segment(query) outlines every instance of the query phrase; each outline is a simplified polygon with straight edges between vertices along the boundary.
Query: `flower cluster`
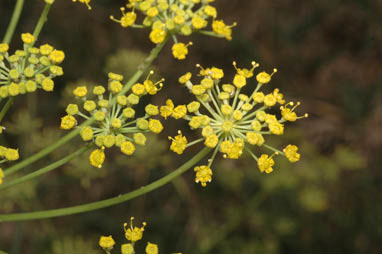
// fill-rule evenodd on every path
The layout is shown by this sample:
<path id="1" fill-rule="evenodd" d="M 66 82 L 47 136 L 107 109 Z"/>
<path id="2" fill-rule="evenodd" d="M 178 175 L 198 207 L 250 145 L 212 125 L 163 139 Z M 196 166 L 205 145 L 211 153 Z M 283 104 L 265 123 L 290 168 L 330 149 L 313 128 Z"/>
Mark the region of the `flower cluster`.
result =
<path id="1" fill-rule="evenodd" d="M 78 1 L 80 3 L 84 4 L 89 8 L 87 9 L 91 10 L 91 8 L 90 4 L 91 0 L 72 0 L 73 2 L 77 2 Z"/>
<path id="2" fill-rule="evenodd" d="M 188 88 L 191 93 L 195 96 L 196 100 L 184 105 L 175 106 L 171 99 L 167 100 L 165 105 L 160 108 L 161 114 L 164 118 L 170 117 L 187 120 L 191 129 L 200 129 L 203 137 L 192 142 L 188 143 L 187 138 L 179 131 L 177 136 L 168 138 L 173 141 L 169 149 L 181 155 L 187 147 L 203 141 L 205 146 L 214 150 L 208 164 L 195 167 L 196 177 L 195 181 L 203 186 L 212 180 L 212 174 L 211 165 L 218 151 L 222 153 L 224 158 L 237 159 L 241 157 L 244 149 L 255 159 L 261 172 L 270 173 L 274 164 L 273 155 L 284 155 L 291 163 L 299 160 L 300 156 L 297 152 L 297 146 L 287 145 L 282 152 L 266 144 L 263 136 L 270 135 L 282 135 L 284 131 L 284 123 L 288 121 L 293 122 L 308 115 L 298 117 L 294 111 L 300 103 L 286 103 L 278 88 L 269 93 L 265 94 L 259 90 L 271 81 L 272 75 L 278 70 L 274 69 L 272 74 L 261 72 L 257 74 L 256 79 L 258 83 L 256 87 L 249 96 L 241 92 L 242 88 L 246 86 L 249 78 L 254 76 L 254 69 L 260 65 L 252 61 L 252 69 L 238 68 L 235 62 L 233 64 L 237 72 L 231 83 L 219 84 L 224 76 L 223 70 L 215 67 L 205 69 L 198 65 L 201 69 L 199 74 L 202 78 L 199 84 L 194 84 L 190 81 L 192 74 L 188 73 L 179 78 L 179 82 Z M 266 148 L 274 152 L 272 155 L 262 154 L 258 157 L 251 151 L 256 146 Z M 267 113 L 266 111 L 280 104 L 280 118 L 273 114 Z"/>
<path id="3" fill-rule="evenodd" d="M 0 146 L 0 164 L 4 163 L 8 161 L 14 161 L 19 159 L 19 154 L 17 149 L 7 148 L 3 146 Z M 4 176 L 3 170 L 0 167 L 0 184 L 2 184 Z M 2 127 L 0 127 L 1 129 L 2 132 Z"/>
<path id="4" fill-rule="evenodd" d="M 214 0 L 130 0 L 126 7 L 121 7 L 122 16 L 119 20 L 113 16 L 109 17 L 114 21 L 119 23 L 124 28 L 130 27 L 139 28 L 151 27 L 151 32 L 149 37 L 152 42 L 156 44 L 162 43 L 170 35 L 174 41 L 172 49 L 173 55 L 176 59 L 183 60 L 188 53 L 188 48 L 192 43 L 186 43 L 178 42 L 176 35 L 188 36 L 195 32 L 200 32 L 208 35 L 226 38 L 228 41 L 232 39 L 232 28 L 235 24 L 230 26 L 225 24 L 223 20 L 217 20 L 217 12 L 216 8 L 210 5 Z M 136 23 L 137 17 L 136 10 L 140 11 L 146 16 L 141 24 Z M 212 30 L 208 31 L 202 30 L 207 27 L 210 19 L 212 19 Z"/>
<path id="5" fill-rule="evenodd" d="M 8 44 L 0 44 L 0 97 L 5 98 L 9 96 L 14 96 L 36 91 L 37 87 L 49 92 L 54 90 L 54 81 L 52 80 L 54 77 L 63 75 L 63 71 L 59 64 L 64 60 L 65 56 L 64 52 L 53 48 L 53 47 L 47 44 L 43 45 L 38 48 L 33 46 L 35 39 L 33 35 L 29 33 L 22 33 L 21 38 L 24 44 L 23 50 L 16 50 L 13 55 L 8 54 L 9 48 Z"/>
<path id="6" fill-rule="evenodd" d="M 116 146 L 120 148 L 121 152 L 127 155 L 132 155 L 135 150 L 135 145 L 145 145 L 146 141 L 146 136 L 142 133 L 150 131 L 157 134 L 161 132 L 163 127 L 160 121 L 151 117 L 159 115 L 159 108 L 149 103 L 145 108 L 146 115 L 137 119 L 133 107 L 139 103 L 141 97 L 147 94 L 154 95 L 161 89 L 163 79 L 154 84 L 149 78 L 153 74 L 152 70 L 143 84 L 137 83 L 132 86 L 131 93 L 127 96 L 120 93 L 123 87 L 122 82 L 123 76 L 113 73 L 108 73 L 109 81 L 108 86 L 109 94 L 105 95 L 106 89 L 102 86 L 95 86 L 92 93 L 96 98 L 96 100 L 91 99 L 86 86 L 79 86 L 73 90 L 73 94 L 81 100 L 83 110 L 88 113 L 81 112 L 78 104 L 69 104 L 66 109 L 67 115 L 61 118 L 61 128 L 66 130 L 74 128 L 77 124 L 75 116 L 79 116 L 88 119 L 92 117 L 96 120 L 92 125 L 81 127 L 80 135 L 85 142 L 93 142 L 99 147 L 91 152 L 89 159 L 91 165 L 100 168 L 105 160 L 105 156 L 104 149 Z M 132 137 L 127 136 L 132 134 Z"/>
<path id="7" fill-rule="evenodd" d="M 135 242 L 136 242 L 142 239 L 145 226 L 146 226 L 146 222 L 142 222 L 142 227 L 134 227 L 133 225 L 133 221 L 134 217 L 131 217 L 130 222 L 130 228 L 127 223 L 124 223 L 124 227 L 125 237 L 131 243 L 122 244 L 121 247 L 121 253 L 124 254 L 132 254 L 136 253 L 134 249 Z M 100 247 L 104 249 L 106 253 L 110 253 L 110 252 L 113 248 L 115 244 L 115 242 L 112 236 L 101 236 L 99 242 Z M 145 247 L 146 254 L 158 254 L 158 246 L 155 244 L 148 242 L 147 241 L 146 249 Z"/>

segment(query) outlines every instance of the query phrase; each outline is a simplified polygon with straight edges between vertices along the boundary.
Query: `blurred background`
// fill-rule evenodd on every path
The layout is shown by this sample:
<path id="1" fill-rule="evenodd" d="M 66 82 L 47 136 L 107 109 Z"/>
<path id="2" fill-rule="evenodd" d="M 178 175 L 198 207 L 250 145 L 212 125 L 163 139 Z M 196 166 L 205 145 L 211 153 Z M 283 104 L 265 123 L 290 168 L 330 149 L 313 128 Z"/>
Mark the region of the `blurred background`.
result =
<path id="1" fill-rule="evenodd" d="M 381 169 L 382 117 L 382 20 L 382 0 L 336 0 L 302 1 L 290 0 L 246 1 L 218 0 L 212 4 L 218 8 L 218 16 L 230 24 L 237 22 L 231 41 L 194 34 L 191 38 L 178 38 L 183 42 L 194 41 L 186 60 L 179 62 L 171 56 L 171 42 L 155 62 L 158 77 L 166 77 L 165 87 L 159 94 L 146 100 L 156 104 L 163 104 L 166 98 L 173 97 L 178 104 L 189 102 L 188 92 L 176 82 L 178 77 L 188 71 L 196 73 L 196 62 L 206 67 L 216 66 L 224 69 L 228 81 L 236 73 L 231 62 L 237 60 L 239 67 L 249 66 L 252 59 L 260 63 L 260 70 L 270 71 L 276 66 L 279 71 L 271 81 L 272 88 L 279 88 L 288 100 L 303 102 L 297 111 L 301 115 L 307 111 L 311 117 L 288 125 L 284 136 L 266 141 L 281 148 L 290 143 L 299 145 L 302 160 L 292 165 L 283 158 L 277 158 L 274 173 L 267 175 L 261 174 L 248 155 L 239 160 L 217 159 L 213 166 L 214 174 L 213 181 L 205 189 L 194 183 L 194 173 L 190 171 L 158 190 L 123 204 L 93 212 L 47 220 L 0 224 L 0 249 L 13 254 L 24 253 L 103 253 L 98 246 L 99 235 L 112 235 L 118 244 L 114 253 L 119 253 L 119 246 L 124 240 L 122 225 L 135 215 L 137 225 L 147 220 L 143 241 L 137 243 L 138 253 L 143 253 L 147 241 L 159 244 L 160 253 L 184 252 L 188 254 L 271 253 L 382 253 L 382 173 Z M 37 95 L 19 96 L 3 123 L 8 131 L 1 136 L 1 145 L 19 148 L 23 159 L 65 135 L 59 128 L 60 117 L 64 116 L 66 104 L 74 102 L 71 92 L 74 86 L 80 84 L 106 84 L 108 71 L 124 74 L 128 78 L 154 45 L 148 39 L 149 30 L 125 29 L 109 20 L 109 15 L 120 16 L 119 8 L 126 2 L 121 0 L 92 0 L 92 11 L 69 0 L 56 0 L 39 40 L 39 44 L 49 43 L 65 51 L 66 58 L 63 64 L 65 75 L 55 80 L 56 86 L 53 95 L 42 91 Z M 186 121 L 167 120 L 164 131 L 159 137 L 151 136 L 147 146 L 138 150 L 135 156 L 127 158 L 117 150 L 110 150 L 102 170 L 89 166 L 86 153 L 59 169 L 40 178 L 4 191 L 0 195 L 0 213 L 6 213 L 60 208 L 104 199 L 128 192 L 162 177 L 194 155 L 202 147 L 193 147 L 180 156 L 169 151 L 168 135 L 174 136 L 179 128 L 191 139 L 199 135 L 188 130 Z M 20 32 L 32 32 L 43 7 L 43 1 L 26 1 L 20 23 L 11 45 L 11 52 L 20 47 Z M 77 138 L 45 159 L 24 170 L 30 172 L 68 154 L 84 142 Z M 0 0 L 0 36 L 4 34 L 13 9 L 14 0 Z"/>

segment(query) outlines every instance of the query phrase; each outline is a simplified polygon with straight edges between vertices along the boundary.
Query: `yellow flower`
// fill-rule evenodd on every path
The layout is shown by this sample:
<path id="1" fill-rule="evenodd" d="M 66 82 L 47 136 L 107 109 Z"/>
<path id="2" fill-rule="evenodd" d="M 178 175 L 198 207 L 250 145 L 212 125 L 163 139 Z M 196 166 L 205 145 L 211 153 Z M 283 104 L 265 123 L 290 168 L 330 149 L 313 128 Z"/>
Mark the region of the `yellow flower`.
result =
<path id="1" fill-rule="evenodd" d="M 129 141 L 124 141 L 126 142 L 122 143 L 121 148 L 121 152 L 127 155 L 132 155 L 134 153 L 135 149 L 135 147 L 133 143 Z"/>
<path id="2" fill-rule="evenodd" d="M 265 84 L 270 82 L 271 78 L 273 75 L 273 74 L 277 72 L 277 69 L 273 69 L 273 73 L 271 74 L 269 74 L 265 72 L 260 72 L 256 77 L 257 81 L 261 84 Z"/>
<path id="3" fill-rule="evenodd" d="M 181 60 L 185 59 L 187 54 L 188 54 L 188 46 L 192 45 L 192 42 L 187 43 L 189 44 L 179 43 L 173 44 L 172 51 L 174 58 Z"/>
<path id="4" fill-rule="evenodd" d="M 87 90 L 86 86 L 80 86 L 78 87 L 73 90 L 73 94 L 78 97 L 85 97 L 87 94 Z"/>
<path id="5" fill-rule="evenodd" d="M 301 154 L 297 153 L 298 149 L 298 147 L 294 145 L 289 145 L 283 149 L 283 151 L 288 160 L 293 163 L 299 161 L 300 159 L 300 155 Z"/>
<path id="6" fill-rule="evenodd" d="M 35 37 L 32 34 L 28 33 L 23 33 L 21 36 L 23 42 L 27 44 L 31 44 L 35 41 Z"/>
<path id="7" fill-rule="evenodd" d="M 216 18 L 217 14 L 216 8 L 213 7 L 209 5 L 208 5 L 204 8 L 204 12 L 208 15 L 212 17 Z"/>
<path id="8" fill-rule="evenodd" d="M 99 242 L 99 246 L 106 250 L 110 251 L 113 247 L 115 244 L 115 242 L 113 238 L 111 237 L 113 236 L 101 236 Z"/>
<path id="9" fill-rule="evenodd" d="M 258 162 L 257 163 L 259 168 L 262 173 L 264 172 L 267 173 L 267 174 L 272 172 L 273 170 L 272 166 L 274 165 L 274 160 L 272 158 L 276 153 L 275 153 L 269 157 L 267 154 L 262 154 L 258 160 Z"/>
<path id="10" fill-rule="evenodd" d="M 67 115 L 61 118 L 61 127 L 60 125 L 61 129 L 63 129 L 68 130 L 73 128 L 77 123 L 76 119 L 72 116 L 71 115 Z"/>
<path id="11" fill-rule="evenodd" d="M 134 243 L 135 242 L 142 239 L 144 229 L 146 225 L 146 221 L 142 223 L 142 227 L 133 227 L 133 223 L 134 217 L 131 217 L 130 222 L 130 226 L 128 229 L 127 224 L 128 223 L 124 223 L 124 227 L 125 235 L 126 239 Z"/>
<path id="12" fill-rule="evenodd" d="M 17 149 L 15 149 L 7 148 L 7 149 L 4 156 L 5 156 L 6 159 L 10 161 L 18 160 L 19 158 L 19 154 Z"/>
<path id="13" fill-rule="evenodd" d="M 85 141 L 89 141 L 92 140 L 93 136 L 93 132 L 92 128 L 88 126 L 83 126 L 85 127 L 82 127 L 80 134 L 82 139 Z"/>
<path id="14" fill-rule="evenodd" d="M 183 153 L 187 146 L 187 140 L 185 136 L 184 137 L 180 131 L 178 131 L 178 135 L 174 137 L 176 138 L 169 137 L 170 140 L 172 140 L 171 147 L 170 145 L 170 150 L 180 155 L 181 154 Z"/>
<path id="15" fill-rule="evenodd" d="M 163 126 L 159 120 L 154 119 L 150 119 L 149 122 L 149 128 L 153 133 L 158 134 L 163 130 Z"/>
<path id="16" fill-rule="evenodd" d="M 158 115 L 159 113 L 159 111 L 158 106 L 152 105 L 153 104 L 149 104 L 145 107 L 145 111 L 148 115 L 153 116 Z"/>
<path id="17" fill-rule="evenodd" d="M 148 242 L 146 248 L 145 247 L 146 254 L 158 254 L 158 246 L 155 244 Z"/>
<path id="18" fill-rule="evenodd" d="M 187 109 L 186 105 L 180 105 L 176 107 L 175 107 L 172 113 L 172 117 L 176 119 L 179 119 L 184 117 L 187 113 Z"/>
<path id="19" fill-rule="evenodd" d="M 101 168 L 103 163 L 105 159 L 104 147 L 101 147 L 101 149 L 97 149 L 91 152 L 90 156 L 89 157 L 89 161 L 92 166 L 99 168 Z"/>
<path id="20" fill-rule="evenodd" d="M 295 106 L 293 106 L 295 104 L 293 102 L 289 102 L 289 103 L 284 106 L 286 107 L 281 106 L 280 108 L 281 112 L 282 115 L 285 120 L 293 122 L 297 120 L 298 119 L 304 118 L 308 117 L 308 114 L 304 114 L 303 116 L 298 117 L 296 113 L 294 111 L 300 104 L 300 102 L 297 102 Z M 294 107 L 291 108 L 288 108 L 289 104 L 290 105 Z"/>
<path id="21" fill-rule="evenodd" d="M 123 7 L 121 8 L 122 16 L 120 20 L 114 18 L 114 16 L 110 16 L 110 19 L 116 22 L 121 24 L 122 27 L 126 28 L 133 25 L 135 23 L 137 16 L 134 11 L 130 12 L 125 12 L 125 8 Z"/>
<path id="22" fill-rule="evenodd" d="M 64 52 L 60 50 L 56 50 L 52 51 L 49 55 L 49 58 L 54 62 L 57 64 L 61 63 L 64 60 L 65 56 Z"/>
<path id="23" fill-rule="evenodd" d="M 212 180 L 212 175 L 213 175 L 212 171 L 209 166 L 203 165 L 202 166 L 198 166 L 194 168 L 194 170 L 196 173 L 195 182 L 198 183 L 200 182 L 203 187 L 206 187 L 207 182 L 211 182 Z"/>
<path id="24" fill-rule="evenodd" d="M 162 43 L 166 37 L 167 35 L 166 31 L 164 29 L 160 28 L 154 28 L 151 32 L 149 36 L 151 41 L 156 44 Z"/>
<path id="25" fill-rule="evenodd" d="M 207 147 L 211 148 L 215 148 L 219 140 L 217 136 L 215 135 L 217 134 L 212 134 L 208 136 L 207 136 L 204 143 Z"/>
<path id="26" fill-rule="evenodd" d="M 134 138 L 134 142 L 139 145 L 143 145 L 142 146 L 146 144 L 146 138 L 144 134 L 140 133 L 135 133 L 133 137 Z"/>
<path id="27" fill-rule="evenodd" d="M 0 43 L 0 54 L 3 53 L 7 52 L 9 48 L 9 45 L 4 43 Z"/>
<path id="28" fill-rule="evenodd" d="M 192 19 L 192 26 L 196 29 L 201 29 L 205 27 L 206 25 L 207 27 L 207 21 L 198 15 L 194 15 L 194 17 Z"/>
<path id="29" fill-rule="evenodd" d="M 178 83 L 184 84 L 191 79 L 192 75 L 190 72 L 187 72 L 187 73 L 180 77 L 178 81 L 180 82 Z"/>
<path id="30" fill-rule="evenodd" d="M 43 44 L 45 45 L 41 45 L 40 48 L 40 53 L 43 55 L 48 55 L 52 52 L 54 48 L 48 44 Z"/>
<path id="31" fill-rule="evenodd" d="M 109 84 L 109 90 L 114 93 L 119 93 L 122 89 L 123 86 L 122 85 L 120 81 L 114 80 L 115 81 L 111 81 Z"/>
<path id="32" fill-rule="evenodd" d="M 48 92 L 49 92 L 53 91 L 54 87 L 54 83 L 52 79 L 48 78 L 45 78 L 42 82 L 42 89 Z"/>
<path id="33" fill-rule="evenodd" d="M 129 244 L 125 244 L 121 245 L 121 253 L 124 254 L 133 254 L 135 253 L 134 248 L 132 244 L 128 243 Z"/>

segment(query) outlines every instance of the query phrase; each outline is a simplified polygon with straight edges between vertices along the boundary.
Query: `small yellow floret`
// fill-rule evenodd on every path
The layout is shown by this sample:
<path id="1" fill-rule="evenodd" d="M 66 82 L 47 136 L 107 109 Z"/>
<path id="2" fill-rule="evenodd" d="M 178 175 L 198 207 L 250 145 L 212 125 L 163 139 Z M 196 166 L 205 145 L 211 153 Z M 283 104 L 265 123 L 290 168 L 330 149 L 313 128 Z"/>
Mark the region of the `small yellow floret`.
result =
<path id="1" fill-rule="evenodd" d="M 274 69 L 272 74 L 269 74 L 265 72 L 260 72 L 256 77 L 257 81 L 261 84 L 265 84 L 270 82 L 272 75 L 277 72 L 277 69 Z"/>
<path id="2" fill-rule="evenodd" d="M 148 242 L 146 248 L 145 247 L 146 254 L 158 254 L 158 246 L 155 244 Z"/>
<path id="3" fill-rule="evenodd" d="M 154 28 L 151 32 L 149 36 L 150 39 L 153 43 L 158 44 L 163 42 L 167 35 L 166 31 L 164 29 L 160 28 Z"/>
<path id="4" fill-rule="evenodd" d="M 87 90 L 86 86 L 80 86 L 78 87 L 73 90 L 73 94 L 78 97 L 85 97 L 87 94 Z"/>
<path id="5" fill-rule="evenodd" d="M 81 130 L 80 134 L 82 139 L 84 140 L 82 141 L 88 141 L 92 140 L 93 136 L 93 132 L 92 128 L 88 126 L 84 126 Z"/>
<path id="6" fill-rule="evenodd" d="M 257 163 L 259 168 L 262 173 L 264 172 L 268 174 L 272 172 L 273 170 L 272 166 L 274 165 L 274 160 L 272 158 L 275 154 L 269 157 L 267 154 L 262 154 L 258 160 L 258 162 Z"/>
<path id="7" fill-rule="evenodd" d="M 174 137 L 176 138 L 169 137 L 170 140 L 172 140 L 171 147 L 170 145 L 170 150 L 180 155 L 181 154 L 183 153 L 187 146 L 187 140 L 185 136 L 184 137 L 180 131 L 178 131 L 178 135 Z"/>
<path id="8" fill-rule="evenodd" d="M 72 116 L 71 115 L 67 115 L 61 118 L 61 127 L 60 125 L 61 129 L 63 129 L 68 130 L 73 128 L 77 123 L 76 119 Z"/>
<path id="9" fill-rule="evenodd" d="M 212 171 L 209 166 L 201 165 L 203 166 L 198 166 L 194 168 L 194 170 L 196 173 L 195 182 L 198 183 L 200 182 L 203 187 L 206 187 L 207 182 L 211 182 L 212 180 L 212 175 L 213 175 Z"/>
<path id="10" fill-rule="evenodd" d="M 49 58 L 54 62 L 57 64 L 61 63 L 65 58 L 65 55 L 63 51 L 59 50 L 55 50 L 53 51 L 49 54 Z"/>
<path id="11" fill-rule="evenodd" d="M 35 41 L 35 37 L 32 34 L 28 33 L 22 33 L 21 37 L 23 42 L 27 44 L 31 44 Z"/>
<path id="12" fill-rule="evenodd" d="M 49 92 L 53 91 L 54 87 L 54 83 L 52 79 L 48 78 L 46 78 L 42 81 L 41 86 L 42 84 L 42 89 L 48 92 Z"/>
<path id="13" fill-rule="evenodd" d="M 150 119 L 149 122 L 149 128 L 153 133 L 158 134 L 163 130 L 163 126 L 159 120 L 155 119 Z"/>
<path id="14" fill-rule="evenodd" d="M 132 244 L 130 243 L 125 244 L 121 245 L 121 254 L 135 254 L 134 248 Z"/>
<path id="15" fill-rule="evenodd" d="M 125 141 L 121 146 L 121 152 L 127 155 L 132 155 L 134 153 L 135 149 L 135 147 L 133 143 L 129 141 Z"/>
<path id="16" fill-rule="evenodd" d="M 123 84 L 122 86 L 121 82 L 115 80 L 115 81 L 110 82 L 109 85 L 109 90 L 113 93 L 118 93 L 122 90 Z"/>
<path id="17" fill-rule="evenodd" d="M 99 168 L 101 168 L 103 163 L 105 159 L 104 147 L 100 148 L 102 149 L 97 149 L 91 152 L 91 153 L 89 157 L 89 161 L 92 166 Z"/>
<path id="18" fill-rule="evenodd" d="M 179 43 L 174 44 L 172 48 L 172 51 L 174 58 L 181 60 L 185 59 L 187 54 L 188 54 L 188 46 L 193 44 L 192 43 L 191 41 L 189 44 Z"/>
<path id="19" fill-rule="evenodd" d="M 241 88 L 245 86 L 247 84 L 246 77 L 242 76 L 244 75 L 236 74 L 234 78 L 233 83 L 237 88 Z"/>
<path id="20" fill-rule="evenodd" d="M 144 134 L 140 133 L 136 133 L 133 135 L 134 141 L 136 144 L 144 146 L 146 143 L 146 138 Z"/>
<path id="21" fill-rule="evenodd" d="M 283 151 L 288 160 L 293 163 L 299 161 L 300 159 L 300 155 L 301 154 L 297 153 L 298 149 L 298 147 L 294 145 L 289 145 L 283 149 Z"/>
<path id="22" fill-rule="evenodd" d="M 7 148 L 6 152 L 5 153 L 5 158 L 10 161 L 18 160 L 19 158 L 19 154 L 17 149 L 15 149 Z"/>
<path id="23" fill-rule="evenodd" d="M 172 113 L 172 117 L 176 119 L 179 119 L 185 117 L 187 113 L 187 109 L 186 105 L 180 105 L 176 107 L 175 107 Z"/>
<path id="24" fill-rule="evenodd" d="M 187 73 L 180 77 L 178 81 L 180 82 L 178 83 L 184 84 L 191 79 L 192 75 L 190 72 L 187 72 Z"/>
<path id="25" fill-rule="evenodd" d="M 4 43 L 0 43 L 0 53 L 4 53 L 8 51 L 9 47 L 9 45 Z"/>
<path id="26" fill-rule="evenodd" d="M 212 134 L 208 136 L 207 136 L 204 143 L 207 147 L 211 148 L 215 148 L 219 140 L 217 136 L 215 135 L 217 134 Z"/>
<path id="27" fill-rule="evenodd" d="M 111 237 L 113 236 L 101 236 L 99 242 L 99 246 L 106 250 L 110 251 L 113 247 L 115 244 L 115 242 L 113 238 Z"/>
<path id="28" fill-rule="evenodd" d="M 124 223 L 124 227 L 125 235 L 126 239 L 134 243 L 135 242 L 142 239 L 145 226 L 146 226 L 146 222 L 144 222 L 142 223 L 142 227 L 133 227 L 132 220 L 133 222 L 134 217 L 131 217 L 130 223 L 130 227 L 128 229 L 127 224 L 128 223 Z"/>

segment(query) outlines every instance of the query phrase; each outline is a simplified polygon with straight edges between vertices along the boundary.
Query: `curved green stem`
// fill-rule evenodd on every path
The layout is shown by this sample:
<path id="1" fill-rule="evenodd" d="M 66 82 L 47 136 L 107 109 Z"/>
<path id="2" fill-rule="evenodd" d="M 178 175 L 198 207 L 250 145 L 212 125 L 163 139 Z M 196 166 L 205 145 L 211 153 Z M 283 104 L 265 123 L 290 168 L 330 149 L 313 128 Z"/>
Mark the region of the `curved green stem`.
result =
<path id="1" fill-rule="evenodd" d="M 87 147 L 83 147 L 71 154 L 49 165 L 33 172 L 24 176 L 17 178 L 13 180 L 0 185 L 0 191 L 7 188 L 24 182 L 31 179 L 49 172 L 65 164 L 77 156 L 87 151 L 92 147 L 90 146 L 85 146 Z"/>
<path id="2" fill-rule="evenodd" d="M 5 35 L 2 42 L 8 44 L 9 44 L 12 38 L 17 25 L 20 17 L 24 2 L 24 0 L 17 0 L 12 16 L 10 23 L 8 27 Z"/>
<path id="3" fill-rule="evenodd" d="M 7 101 L 5 105 L 3 107 L 0 113 L 0 124 L 1 122 L 5 116 L 7 112 L 11 106 L 14 100 L 14 97 L 10 97 Z"/>
<path id="4" fill-rule="evenodd" d="M 150 184 L 140 188 L 128 193 L 112 198 L 87 204 L 64 208 L 33 212 L 23 213 L 8 214 L 4 214 L 0 215 L 0 222 L 15 221 L 19 221 L 41 219 L 64 216 L 86 212 L 95 210 L 111 206 L 122 203 L 145 194 L 150 192 L 164 185 L 185 172 L 206 156 L 212 149 L 205 148 L 202 150 L 192 158 L 177 169 L 173 171 L 169 174 Z"/>
<path id="5" fill-rule="evenodd" d="M 60 139 L 56 142 L 45 148 L 39 152 L 16 164 L 4 171 L 4 175 L 6 176 L 14 173 L 49 154 L 59 147 L 63 145 L 75 137 L 80 133 L 81 128 L 76 128 Z M 123 94 L 129 91 L 132 85 L 137 82 L 137 81 L 149 67 L 158 55 L 163 48 L 166 43 L 168 39 L 167 37 L 163 43 L 159 44 L 152 50 L 150 54 L 138 68 L 136 72 L 128 81 L 123 88 L 120 93 Z M 83 123 L 81 126 L 90 125 L 94 121 L 93 117 Z"/>
<path id="6" fill-rule="evenodd" d="M 38 22 L 33 33 L 34 38 L 35 36 L 35 41 L 37 41 L 39 35 L 43 27 L 47 20 L 47 16 L 51 7 L 51 4 L 46 3 L 44 8 L 41 14 Z"/>

